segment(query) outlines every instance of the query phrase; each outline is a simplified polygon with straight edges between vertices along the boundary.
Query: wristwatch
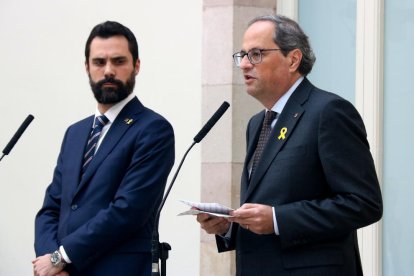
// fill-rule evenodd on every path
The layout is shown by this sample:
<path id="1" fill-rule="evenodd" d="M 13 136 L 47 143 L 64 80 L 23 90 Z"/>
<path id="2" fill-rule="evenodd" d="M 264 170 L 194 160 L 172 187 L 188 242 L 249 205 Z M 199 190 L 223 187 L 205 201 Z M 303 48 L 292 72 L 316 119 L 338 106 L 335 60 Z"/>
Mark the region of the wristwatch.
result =
<path id="1" fill-rule="evenodd" d="M 67 263 L 66 262 L 59 251 L 60 250 L 55 250 L 51 255 L 50 259 L 53 266 L 56 267 L 64 268 L 65 267 Z"/>

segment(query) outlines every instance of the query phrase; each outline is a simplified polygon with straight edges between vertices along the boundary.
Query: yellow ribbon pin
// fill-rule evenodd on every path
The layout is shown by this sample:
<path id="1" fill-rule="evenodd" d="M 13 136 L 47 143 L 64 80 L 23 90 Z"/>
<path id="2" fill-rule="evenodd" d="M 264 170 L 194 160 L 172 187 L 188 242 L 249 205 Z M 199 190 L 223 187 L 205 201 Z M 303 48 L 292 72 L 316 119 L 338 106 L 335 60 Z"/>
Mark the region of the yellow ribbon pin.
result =
<path id="1" fill-rule="evenodd" d="M 125 123 L 129 125 L 133 122 L 133 119 L 130 119 L 128 118 L 124 120 Z"/>
<path id="2" fill-rule="evenodd" d="M 279 140 L 282 139 L 284 140 L 285 138 L 285 134 L 287 133 L 287 129 L 288 128 L 284 127 L 280 130 L 280 134 L 278 138 Z"/>

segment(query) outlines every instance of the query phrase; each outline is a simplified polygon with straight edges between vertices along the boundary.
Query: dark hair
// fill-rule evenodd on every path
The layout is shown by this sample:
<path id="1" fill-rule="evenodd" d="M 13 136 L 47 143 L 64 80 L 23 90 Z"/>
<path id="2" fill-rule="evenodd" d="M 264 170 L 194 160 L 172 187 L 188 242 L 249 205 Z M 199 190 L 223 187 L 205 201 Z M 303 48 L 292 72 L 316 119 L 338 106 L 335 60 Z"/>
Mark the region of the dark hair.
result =
<path id="1" fill-rule="evenodd" d="M 86 63 L 88 63 L 90 52 L 90 45 L 92 41 L 95 37 L 109 38 L 115 36 L 123 36 L 127 39 L 130 53 L 132 53 L 133 61 L 134 66 L 139 57 L 137 40 L 131 30 L 125 26 L 117 22 L 113 21 L 107 21 L 102 23 L 95 26 L 92 30 L 87 40 L 85 48 L 85 53 Z"/>
<path id="2" fill-rule="evenodd" d="M 267 15 L 261 16 L 255 18 L 249 22 L 248 26 L 250 26 L 254 23 L 260 21 L 268 21 L 273 22 L 275 26 L 275 30 L 273 38 L 274 42 L 279 46 L 284 56 L 286 56 L 291 50 L 298 49 L 302 52 L 302 59 L 300 64 L 298 70 L 301 74 L 305 76 L 311 72 L 314 63 L 316 58 L 311 47 L 307 36 L 298 24 L 298 23 L 284 16 L 278 15 Z"/>

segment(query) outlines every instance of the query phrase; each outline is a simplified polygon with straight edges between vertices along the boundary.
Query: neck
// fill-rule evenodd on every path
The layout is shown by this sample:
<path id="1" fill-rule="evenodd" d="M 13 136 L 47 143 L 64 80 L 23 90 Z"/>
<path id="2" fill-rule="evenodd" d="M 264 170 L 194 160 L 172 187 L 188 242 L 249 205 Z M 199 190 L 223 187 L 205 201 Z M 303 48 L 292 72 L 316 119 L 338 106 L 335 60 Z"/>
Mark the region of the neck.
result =
<path id="1" fill-rule="evenodd" d="M 278 102 L 280 98 L 288 92 L 296 82 L 298 79 L 302 77 L 302 75 L 297 72 L 293 75 L 289 82 L 286 86 L 280 89 L 280 91 L 274 91 L 274 92 L 270 97 L 262 99 L 259 100 L 263 106 L 269 110 Z"/>
<path id="2" fill-rule="evenodd" d="M 115 105 L 113 104 L 104 104 L 98 103 L 98 109 L 101 114 L 103 114 L 107 111 L 113 106 Z"/>

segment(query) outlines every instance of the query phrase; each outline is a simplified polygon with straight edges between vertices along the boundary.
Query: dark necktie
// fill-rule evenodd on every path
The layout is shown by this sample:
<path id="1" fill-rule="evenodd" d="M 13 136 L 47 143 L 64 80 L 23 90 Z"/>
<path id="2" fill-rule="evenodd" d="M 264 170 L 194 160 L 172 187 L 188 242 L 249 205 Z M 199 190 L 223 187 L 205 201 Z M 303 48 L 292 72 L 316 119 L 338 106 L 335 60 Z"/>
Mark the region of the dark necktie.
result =
<path id="1" fill-rule="evenodd" d="M 276 117 L 277 113 L 273 111 L 267 111 L 263 122 L 261 131 L 260 133 L 258 142 L 251 162 L 251 171 L 250 176 L 252 176 L 262 155 L 265 146 L 269 138 L 271 130 L 271 124 Z"/>
<path id="2" fill-rule="evenodd" d="M 109 122 L 108 118 L 103 115 L 95 118 L 95 123 L 92 130 L 85 150 L 83 168 L 82 166 L 82 170 L 83 174 L 85 172 L 93 157 L 96 150 L 97 143 L 100 135 L 104 126 Z"/>

